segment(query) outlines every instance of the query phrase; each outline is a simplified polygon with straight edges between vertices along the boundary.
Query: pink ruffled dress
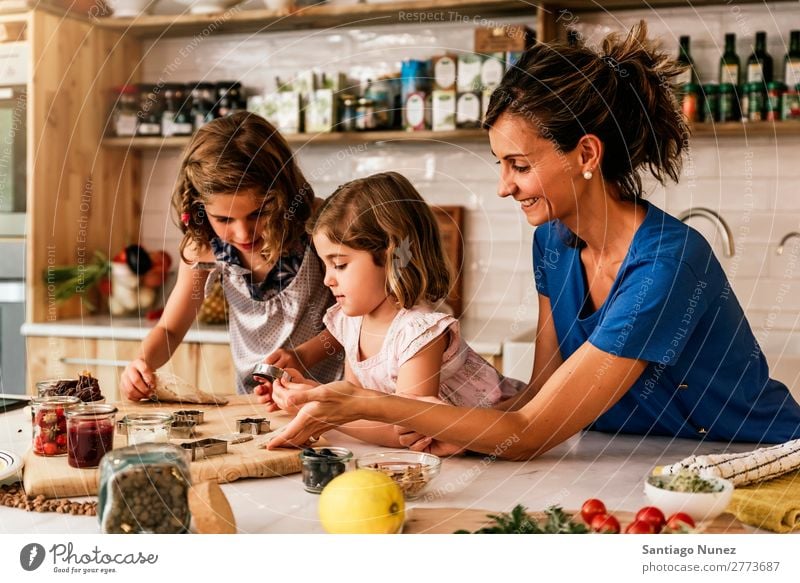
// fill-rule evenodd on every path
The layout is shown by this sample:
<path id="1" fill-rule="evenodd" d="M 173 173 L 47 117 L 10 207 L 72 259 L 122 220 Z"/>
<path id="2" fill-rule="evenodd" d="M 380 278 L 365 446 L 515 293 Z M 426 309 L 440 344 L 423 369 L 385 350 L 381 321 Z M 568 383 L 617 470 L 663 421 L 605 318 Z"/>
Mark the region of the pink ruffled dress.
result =
<path id="1" fill-rule="evenodd" d="M 362 317 L 348 317 L 337 304 L 326 312 L 323 321 L 328 330 L 344 347 L 348 363 L 358 381 L 363 387 L 391 394 L 396 393 L 399 368 L 438 336 L 448 334 L 449 341 L 444 353 L 440 379 L 439 399 L 456 406 L 488 408 L 524 389 L 527 383 L 514 379 L 505 377 L 467 345 L 461 336 L 458 321 L 448 314 L 437 312 L 423 305 L 401 310 L 390 325 L 380 351 L 372 357 L 358 361 L 359 341 Z"/>

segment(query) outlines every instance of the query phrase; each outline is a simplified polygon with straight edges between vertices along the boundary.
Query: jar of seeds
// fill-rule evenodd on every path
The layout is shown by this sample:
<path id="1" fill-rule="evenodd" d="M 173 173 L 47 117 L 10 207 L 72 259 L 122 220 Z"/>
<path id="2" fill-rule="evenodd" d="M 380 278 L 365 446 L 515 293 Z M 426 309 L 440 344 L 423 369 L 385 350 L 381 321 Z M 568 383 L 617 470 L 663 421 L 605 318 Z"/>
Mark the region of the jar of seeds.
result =
<path id="1" fill-rule="evenodd" d="M 145 443 L 145 444 L 113 450 L 103 458 L 100 470 L 100 484 L 98 496 L 98 515 L 102 533 L 124 534 L 143 533 L 176 534 L 188 532 L 191 518 L 188 501 L 188 494 L 191 481 L 189 468 L 185 453 L 180 447 L 165 443 Z"/>

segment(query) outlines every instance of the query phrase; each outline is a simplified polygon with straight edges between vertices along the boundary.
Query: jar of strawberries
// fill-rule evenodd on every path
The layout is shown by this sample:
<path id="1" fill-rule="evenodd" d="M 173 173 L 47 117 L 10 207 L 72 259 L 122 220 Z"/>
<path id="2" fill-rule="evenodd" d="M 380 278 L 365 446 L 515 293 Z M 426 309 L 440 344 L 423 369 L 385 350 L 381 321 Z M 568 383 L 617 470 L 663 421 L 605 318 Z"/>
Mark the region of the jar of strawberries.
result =
<path id="1" fill-rule="evenodd" d="M 61 456 L 67 454 L 67 430 L 66 411 L 80 403 L 80 398 L 73 396 L 47 396 L 33 399 L 32 406 L 33 439 L 32 443 L 34 453 L 41 456 Z"/>

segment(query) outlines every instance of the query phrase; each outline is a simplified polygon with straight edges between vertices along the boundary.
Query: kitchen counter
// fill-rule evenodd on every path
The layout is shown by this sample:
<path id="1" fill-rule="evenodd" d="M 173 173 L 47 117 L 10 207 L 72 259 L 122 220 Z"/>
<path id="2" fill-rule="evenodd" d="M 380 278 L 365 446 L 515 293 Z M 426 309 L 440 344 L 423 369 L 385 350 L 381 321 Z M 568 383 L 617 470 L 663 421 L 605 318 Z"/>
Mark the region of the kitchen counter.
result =
<path id="1" fill-rule="evenodd" d="M 492 461 L 490 457 L 461 457 L 445 459 L 441 471 L 424 498 L 410 503 L 410 507 L 467 507 L 507 512 L 518 502 L 535 511 L 557 504 L 567 509 L 578 509 L 587 498 L 601 498 L 610 509 L 634 511 L 647 504 L 642 491 L 643 477 L 655 466 L 677 461 L 690 454 L 750 450 L 752 446 L 745 444 L 702 443 L 667 438 L 624 436 L 587 432 L 573 438 L 539 458 L 528 462 Z M 322 529 L 317 519 L 317 496 L 304 492 L 299 475 L 286 477 L 242 480 L 222 486 L 234 512 L 240 533 L 321 533 Z M 0 533 L 98 533 L 98 523 L 95 517 L 72 516 L 53 513 L 38 513 L 0 507 Z M 22 455 L 30 445 L 30 421 L 24 409 L 0 415 L 0 446 Z M 326 436 L 333 444 L 348 447 L 357 455 L 382 448 L 359 442 L 338 432 L 329 432 Z"/>
<path id="2" fill-rule="evenodd" d="M 120 340 L 142 340 L 157 322 L 134 318 L 121 318 L 104 315 L 42 323 L 25 323 L 21 329 L 23 336 L 109 339 Z M 514 326 L 512 321 L 496 320 L 486 320 L 463 318 L 460 323 L 463 336 L 474 350 L 480 354 L 495 356 L 501 355 L 503 342 L 511 336 Z M 204 325 L 195 323 L 188 332 L 184 341 L 191 343 L 228 344 L 229 339 L 226 325 Z"/>

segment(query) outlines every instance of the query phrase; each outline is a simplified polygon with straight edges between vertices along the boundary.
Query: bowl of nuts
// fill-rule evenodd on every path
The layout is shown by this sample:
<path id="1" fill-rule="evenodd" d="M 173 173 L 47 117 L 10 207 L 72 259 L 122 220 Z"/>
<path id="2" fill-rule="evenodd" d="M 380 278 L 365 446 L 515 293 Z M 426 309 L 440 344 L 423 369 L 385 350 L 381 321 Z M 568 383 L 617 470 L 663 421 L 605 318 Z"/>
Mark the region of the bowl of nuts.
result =
<path id="1" fill-rule="evenodd" d="M 384 472 L 396 482 L 403 492 L 406 500 L 412 500 L 421 496 L 427 489 L 431 482 L 438 474 L 441 468 L 441 459 L 433 454 L 406 450 L 398 451 L 376 452 L 364 455 L 356 459 L 356 468 L 371 469 Z"/>

